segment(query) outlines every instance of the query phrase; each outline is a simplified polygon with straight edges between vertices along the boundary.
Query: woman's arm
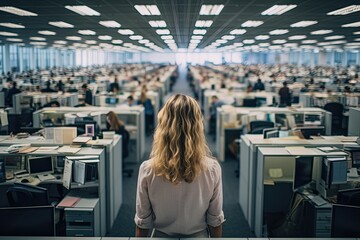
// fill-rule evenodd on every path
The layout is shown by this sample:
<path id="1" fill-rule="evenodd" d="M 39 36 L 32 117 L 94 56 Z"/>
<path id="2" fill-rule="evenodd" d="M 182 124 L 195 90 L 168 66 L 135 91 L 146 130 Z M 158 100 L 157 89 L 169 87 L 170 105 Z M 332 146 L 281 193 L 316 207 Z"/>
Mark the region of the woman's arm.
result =
<path id="1" fill-rule="evenodd" d="M 142 229 L 137 226 L 136 227 L 136 232 L 135 236 L 138 237 L 147 237 L 149 232 L 149 229 Z"/>
<path id="2" fill-rule="evenodd" d="M 210 237 L 213 238 L 221 238 L 222 236 L 222 225 L 216 226 L 218 227 L 213 227 L 209 225 L 208 226 L 210 233 Z"/>

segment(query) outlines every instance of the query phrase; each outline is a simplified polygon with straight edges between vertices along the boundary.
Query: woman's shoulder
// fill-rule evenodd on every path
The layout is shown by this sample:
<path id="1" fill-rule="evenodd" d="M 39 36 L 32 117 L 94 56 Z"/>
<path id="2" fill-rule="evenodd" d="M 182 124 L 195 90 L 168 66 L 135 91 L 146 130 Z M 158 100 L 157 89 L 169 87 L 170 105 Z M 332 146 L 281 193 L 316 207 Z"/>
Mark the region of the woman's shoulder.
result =
<path id="1" fill-rule="evenodd" d="M 213 174 L 217 174 L 221 173 L 221 167 L 218 161 L 217 160 L 217 159 L 209 157 L 206 157 L 205 160 L 206 166 L 206 170 L 212 173 Z"/>
<path id="2" fill-rule="evenodd" d="M 139 170 L 139 174 L 143 175 L 144 176 L 148 176 L 152 174 L 152 159 L 151 159 L 144 161 L 140 166 Z"/>

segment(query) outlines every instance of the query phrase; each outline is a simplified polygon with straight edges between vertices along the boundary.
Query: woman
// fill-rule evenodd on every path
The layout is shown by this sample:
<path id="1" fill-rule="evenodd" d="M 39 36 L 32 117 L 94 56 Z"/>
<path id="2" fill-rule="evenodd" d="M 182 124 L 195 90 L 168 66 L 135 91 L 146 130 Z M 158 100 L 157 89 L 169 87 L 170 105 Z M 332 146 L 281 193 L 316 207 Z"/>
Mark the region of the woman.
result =
<path id="1" fill-rule="evenodd" d="M 111 110 L 108 114 L 107 112 L 107 126 L 108 130 L 115 131 L 115 133 L 121 135 L 122 137 L 122 155 L 123 159 L 127 157 L 129 153 L 128 147 L 129 141 L 129 134 L 127 130 L 125 129 L 125 125 L 123 121 L 122 121 L 118 118 L 117 114 L 112 111 Z"/>
<path id="2" fill-rule="evenodd" d="M 209 157 L 210 152 L 205 140 L 202 115 L 199 105 L 193 98 L 178 94 L 169 99 L 158 115 L 158 124 L 154 136 L 154 141 L 150 160 L 144 162 L 140 165 L 137 189 L 135 222 L 136 224 L 136 237 L 144 237 L 148 235 L 149 229 L 154 227 L 154 237 L 209 237 L 221 237 L 224 218 L 222 207 L 223 203 L 221 169 L 217 161 Z"/>

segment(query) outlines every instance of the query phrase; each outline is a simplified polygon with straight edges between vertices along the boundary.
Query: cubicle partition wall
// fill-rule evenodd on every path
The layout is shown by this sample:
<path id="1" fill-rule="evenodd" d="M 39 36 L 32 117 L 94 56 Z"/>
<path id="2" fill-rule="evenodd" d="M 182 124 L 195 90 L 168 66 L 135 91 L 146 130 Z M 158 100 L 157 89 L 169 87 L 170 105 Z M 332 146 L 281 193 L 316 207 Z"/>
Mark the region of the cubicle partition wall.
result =
<path id="1" fill-rule="evenodd" d="M 300 104 L 304 107 L 324 107 L 327 103 L 332 102 L 338 102 L 342 104 L 343 104 L 344 108 L 347 109 L 351 107 L 359 107 L 360 103 L 360 93 L 349 93 L 347 94 L 339 92 L 325 93 L 315 92 L 311 92 L 313 93 L 300 93 Z"/>

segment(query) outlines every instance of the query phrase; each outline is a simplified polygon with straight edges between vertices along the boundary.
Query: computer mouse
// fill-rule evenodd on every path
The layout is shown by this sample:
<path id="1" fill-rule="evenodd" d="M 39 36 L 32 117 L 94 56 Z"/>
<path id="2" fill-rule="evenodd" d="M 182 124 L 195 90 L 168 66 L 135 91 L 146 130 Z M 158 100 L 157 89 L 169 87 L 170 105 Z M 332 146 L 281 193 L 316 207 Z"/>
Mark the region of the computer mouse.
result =
<path id="1" fill-rule="evenodd" d="M 61 179 L 61 176 L 56 176 L 56 180 L 57 178 L 58 180 Z"/>
<path id="2" fill-rule="evenodd" d="M 21 180 L 21 183 L 29 183 L 29 180 L 25 178 Z"/>

